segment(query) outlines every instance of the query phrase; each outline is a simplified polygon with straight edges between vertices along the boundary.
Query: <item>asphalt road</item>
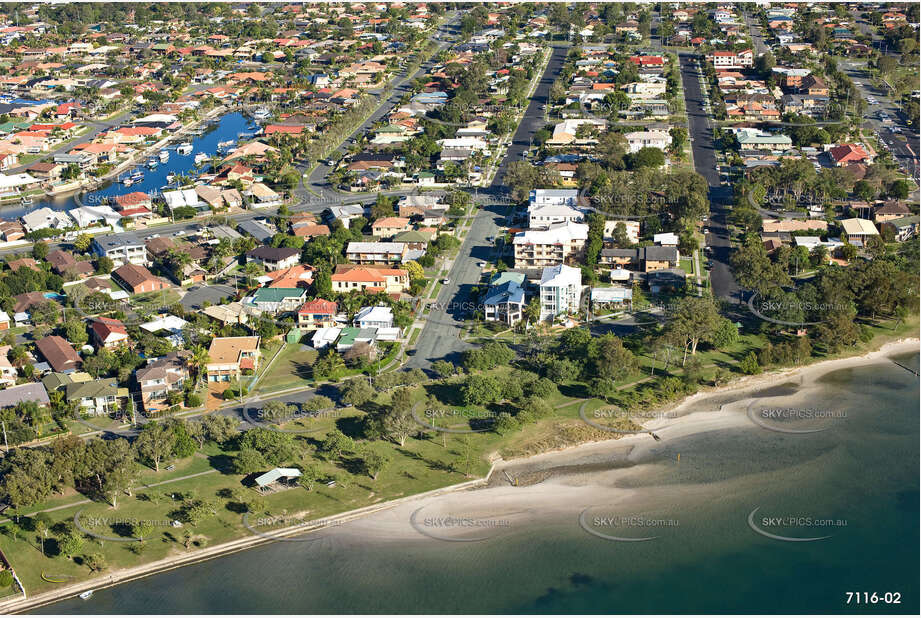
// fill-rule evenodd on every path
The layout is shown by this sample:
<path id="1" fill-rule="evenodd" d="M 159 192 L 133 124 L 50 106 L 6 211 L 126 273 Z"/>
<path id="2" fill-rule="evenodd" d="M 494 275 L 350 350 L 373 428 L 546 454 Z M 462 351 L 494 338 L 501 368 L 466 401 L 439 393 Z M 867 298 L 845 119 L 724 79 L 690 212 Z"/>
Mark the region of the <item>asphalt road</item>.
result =
<path id="1" fill-rule="evenodd" d="M 700 74 L 694 62 L 695 55 L 683 53 L 679 55 L 693 157 L 696 171 L 705 178 L 709 186 L 710 213 L 708 224 L 709 232 L 706 237 L 706 245 L 711 247 L 713 264 L 710 273 L 710 278 L 714 296 L 730 303 L 738 303 L 740 290 L 729 265 L 731 247 L 727 219 L 733 194 L 729 186 L 720 184 L 720 177 L 716 167 L 716 152 L 714 148 L 712 130 L 710 124 L 712 114 L 704 109 L 705 102 L 699 79 Z"/>
<path id="2" fill-rule="evenodd" d="M 507 213 L 507 206 L 486 205 L 477 212 L 457 257 L 448 271 L 449 284 L 443 285 L 419 337 L 416 348 L 407 364 L 408 368 L 428 368 L 433 361 L 441 359 L 457 362 L 461 353 L 471 346 L 459 339 L 464 318 L 472 312 L 470 289 L 481 281 L 482 269 L 476 264 L 491 257 L 492 245 L 485 238 L 496 235 Z M 522 159 L 521 154 L 528 150 L 532 136 L 545 124 L 542 107 L 548 100 L 550 88 L 558 75 L 569 48 L 556 47 L 553 51 L 546 69 L 533 95 L 503 160 L 499 166 L 487 194 L 500 195 L 505 192 L 504 177 L 509 162 Z"/>
<path id="3" fill-rule="evenodd" d="M 431 58 L 420 66 L 418 70 L 411 75 L 402 74 L 395 82 L 390 96 L 382 101 L 376 110 L 361 124 L 356 126 L 354 130 L 338 148 L 329 156 L 333 159 L 338 160 L 347 152 L 350 139 L 357 139 L 366 133 L 368 129 L 386 115 L 390 113 L 403 96 L 411 90 L 411 81 L 426 74 L 435 63 L 438 53 L 454 42 L 445 38 L 453 33 L 460 14 L 454 13 L 438 29 L 437 36 L 442 39 L 438 44 L 438 48 Z M 342 201 L 345 196 L 339 193 L 330 186 L 326 178 L 333 168 L 321 161 L 311 173 L 306 183 L 314 194 Z"/>

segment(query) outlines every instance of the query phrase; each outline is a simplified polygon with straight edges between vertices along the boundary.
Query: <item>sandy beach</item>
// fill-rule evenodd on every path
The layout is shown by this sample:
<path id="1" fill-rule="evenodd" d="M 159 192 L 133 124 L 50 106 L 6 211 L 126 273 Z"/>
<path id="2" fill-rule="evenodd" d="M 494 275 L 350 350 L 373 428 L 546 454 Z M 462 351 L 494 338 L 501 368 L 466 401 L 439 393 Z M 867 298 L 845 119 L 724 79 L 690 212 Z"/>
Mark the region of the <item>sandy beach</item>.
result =
<path id="1" fill-rule="evenodd" d="M 654 414 L 643 425 L 660 436 L 658 441 L 646 433 L 591 443 L 522 459 L 506 461 L 497 458 L 489 477 L 333 516 L 337 526 L 317 526 L 320 537 L 372 538 L 385 544 L 436 539 L 460 543 L 513 534 L 544 521 L 573 517 L 583 505 L 631 505 L 651 511 L 669 502 L 669 487 L 632 488 L 629 482 L 638 466 L 649 470 L 675 461 L 677 443 L 714 432 L 750 430 L 754 425 L 744 410 L 758 397 L 769 399 L 776 395 L 763 393 L 780 385 L 795 385 L 795 390 L 781 396 L 804 402 L 817 381 L 828 372 L 888 362 L 886 357 L 919 351 L 919 339 L 893 341 L 870 353 L 740 379 L 724 387 L 704 390 Z M 0 605 L 0 613 L 21 612 L 73 596 L 87 589 L 98 589 L 272 542 L 269 538 L 252 536 L 67 586 L 26 599 L 11 600 Z M 697 493 L 704 500 L 725 490 L 719 483 L 695 483 L 691 478 L 680 486 L 683 494 Z M 272 533 L 278 537 L 303 535 L 311 530 L 299 525 Z M 599 499 L 599 486 L 605 488 L 604 497 Z"/>

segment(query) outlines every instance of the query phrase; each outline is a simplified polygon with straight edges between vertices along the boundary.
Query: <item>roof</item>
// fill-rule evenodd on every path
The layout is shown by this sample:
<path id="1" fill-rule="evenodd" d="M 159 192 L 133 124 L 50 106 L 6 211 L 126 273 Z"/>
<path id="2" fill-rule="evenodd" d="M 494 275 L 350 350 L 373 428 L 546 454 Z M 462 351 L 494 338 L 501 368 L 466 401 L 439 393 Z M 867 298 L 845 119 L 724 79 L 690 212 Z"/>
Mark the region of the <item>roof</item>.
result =
<path id="1" fill-rule="evenodd" d="M 159 279 L 155 276 L 144 266 L 129 263 L 122 266 L 111 273 L 119 278 L 132 288 L 135 288 L 148 281 L 152 280 L 159 281 Z"/>
<path id="2" fill-rule="evenodd" d="M 247 257 L 261 260 L 276 261 L 285 259 L 301 254 L 298 249 L 287 247 L 274 247 L 262 246 L 251 250 L 247 253 Z"/>
<path id="3" fill-rule="evenodd" d="M 66 385 L 66 399 L 71 400 L 79 398 L 92 398 L 113 396 L 117 395 L 118 388 L 113 377 L 105 379 L 100 379 L 84 382 L 74 382 Z"/>
<path id="4" fill-rule="evenodd" d="M 35 382 L 9 387 L 0 391 L 0 408 L 11 407 L 26 401 L 34 401 L 41 405 L 49 405 L 49 398 L 45 386 L 40 382 Z"/>
<path id="5" fill-rule="evenodd" d="M 873 222 L 865 219 L 853 218 L 842 220 L 840 223 L 845 233 L 849 235 L 878 235 L 878 232 Z"/>
<path id="6" fill-rule="evenodd" d="M 75 370 L 80 362 L 80 357 L 70 344 L 60 336 L 52 335 L 43 338 L 36 343 L 37 348 L 42 355 L 49 363 L 55 371 L 63 372 Z"/>
<path id="7" fill-rule="evenodd" d="M 299 308 L 298 313 L 309 314 L 316 314 L 333 315 L 338 311 L 338 306 L 336 302 L 324 300 L 325 299 L 314 299 L 316 300 L 306 302 L 303 306 Z"/>
<path id="8" fill-rule="evenodd" d="M 141 247 L 145 245 L 136 235 L 132 233 L 121 233 L 119 234 L 113 234 L 102 236 L 94 236 L 93 243 L 105 251 L 132 246 Z"/>
<path id="9" fill-rule="evenodd" d="M 209 364 L 218 364 L 235 363 L 239 361 L 241 351 L 258 349 L 260 340 L 259 336 L 244 336 L 242 337 L 217 337 L 212 340 L 208 352 L 210 360 Z"/>
<path id="10" fill-rule="evenodd" d="M 260 288 L 256 290 L 252 297 L 252 303 L 268 302 L 270 303 L 279 302 L 292 298 L 302 298 L 306 293 L 306 289 L 302 288 Z"/>
<path id="11" fill-rule="evenodd" d="M 301 471 L 296 468 L 275 468 L 255 478 L 255 482 L 258 486 L 263 487 L 271 484 L 283 478 L 296 478 L 301 476 Z"/>

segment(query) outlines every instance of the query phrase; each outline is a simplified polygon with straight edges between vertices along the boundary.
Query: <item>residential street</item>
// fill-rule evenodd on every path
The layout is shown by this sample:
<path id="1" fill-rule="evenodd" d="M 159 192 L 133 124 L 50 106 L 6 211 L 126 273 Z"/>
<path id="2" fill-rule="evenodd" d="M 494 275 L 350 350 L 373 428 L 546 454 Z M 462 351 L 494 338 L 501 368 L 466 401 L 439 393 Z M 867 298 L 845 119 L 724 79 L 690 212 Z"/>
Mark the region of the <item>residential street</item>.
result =
<path id="1" fill-rule="evenodd" d="M 460 352 L 470 346 L 459 339 L 463 321 L 473 310 L 470 301 L 470 289 L 479 283 L 481 272 L 478 262 L 487 259 L 492 249 L 492 244 L 486 241 L 487 237 L 497 235 L 499 223 L 505 218 L 506 206 L 486 206 L 478 210 L 456 259 L 446 275 L 450 282 L 443 286 L 420 335 L 414 354 L 406 366 L 413 368 L 426 368 L 435 360 L 442 359 L 457 362 Z M 528 149 L 531 138 L 544 124 L 542 105 L 548 100 L 550 88 L 559 73 L 569 47 L 554 47 L 550 60 L 503 160 L 500 164 L 488 191 L 495 197 L 504 191 L 503 179 L 509 162 L 521 159 L 521 153 Z"/>
<path id="2" fill-rule="evenodd" d="M 704 95 L 701 91 L 698 71 L 692 54 L 683 53 L 679 55 L 686 106 L 689 123 L 689 132 L 696 171 L 705 178 L 709 186 L 710 212 L 706 245 L 712 248 L 713 267 L 710 271 L 710 278 L 714 296 L 730 303 L 738 303 L 740 289 L 729 267 L 730 240 L 727 222 L 732 196 L 731 187 L 720 184 L 720 175 L 716 168 L 716 154 L 713 143 L 713 136 L 709 121 L 711 114 L 704 109 Z"/>

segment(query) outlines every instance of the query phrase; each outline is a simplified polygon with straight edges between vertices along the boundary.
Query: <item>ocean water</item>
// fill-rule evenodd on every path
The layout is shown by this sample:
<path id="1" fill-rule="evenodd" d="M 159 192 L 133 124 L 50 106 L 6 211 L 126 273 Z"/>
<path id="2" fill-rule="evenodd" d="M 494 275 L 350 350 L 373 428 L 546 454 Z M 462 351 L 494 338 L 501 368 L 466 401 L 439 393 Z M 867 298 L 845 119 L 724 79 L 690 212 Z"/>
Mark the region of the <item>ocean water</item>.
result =
<path id="1" fill-rule="evenodd" d="M 69 600 L 40 609 L 38 613 L 901 613 L 919 613 L 918 377 L 884 359 L 871 365 L 828 373 L 811 385 L 786 384 L 760 393 L 755 409 L 781 410 L 780 416 L 657 443 L 637 455 L 631 467 L 605 472 L 576 473 L 546 481 L 561 494 L 558 508 L 547 509 L 544 502 L 529 503 L 524 489 L 520 506 L 531 516 L 478 542 L 439 541 L 390 524 L 375 528 L 375 517 L 318 533 L 314 542 L 280 542 L 96 592 L 89 601 Z M 847 593 L 878 593 L 877 604 L 848 603 Z M 710 402 L 747 416 L 746 407 L 721 398 Z M 918 353 L 895 358 L 918 371 Z M 822 429 L 807 434 L 767 430 L 764 425 L 786 430 Z M 646 541 L 609 540 L 596 533 L 623 539 L 656 537 Z M 583 503 L 571 504 L 570 495 L 583 495 Z M 753 526 L 784 541 L 757 533 Z M 706 399 L 695 407 L 707 410 Z M 619 518 L 615 527 L 605 521 Z"/>

